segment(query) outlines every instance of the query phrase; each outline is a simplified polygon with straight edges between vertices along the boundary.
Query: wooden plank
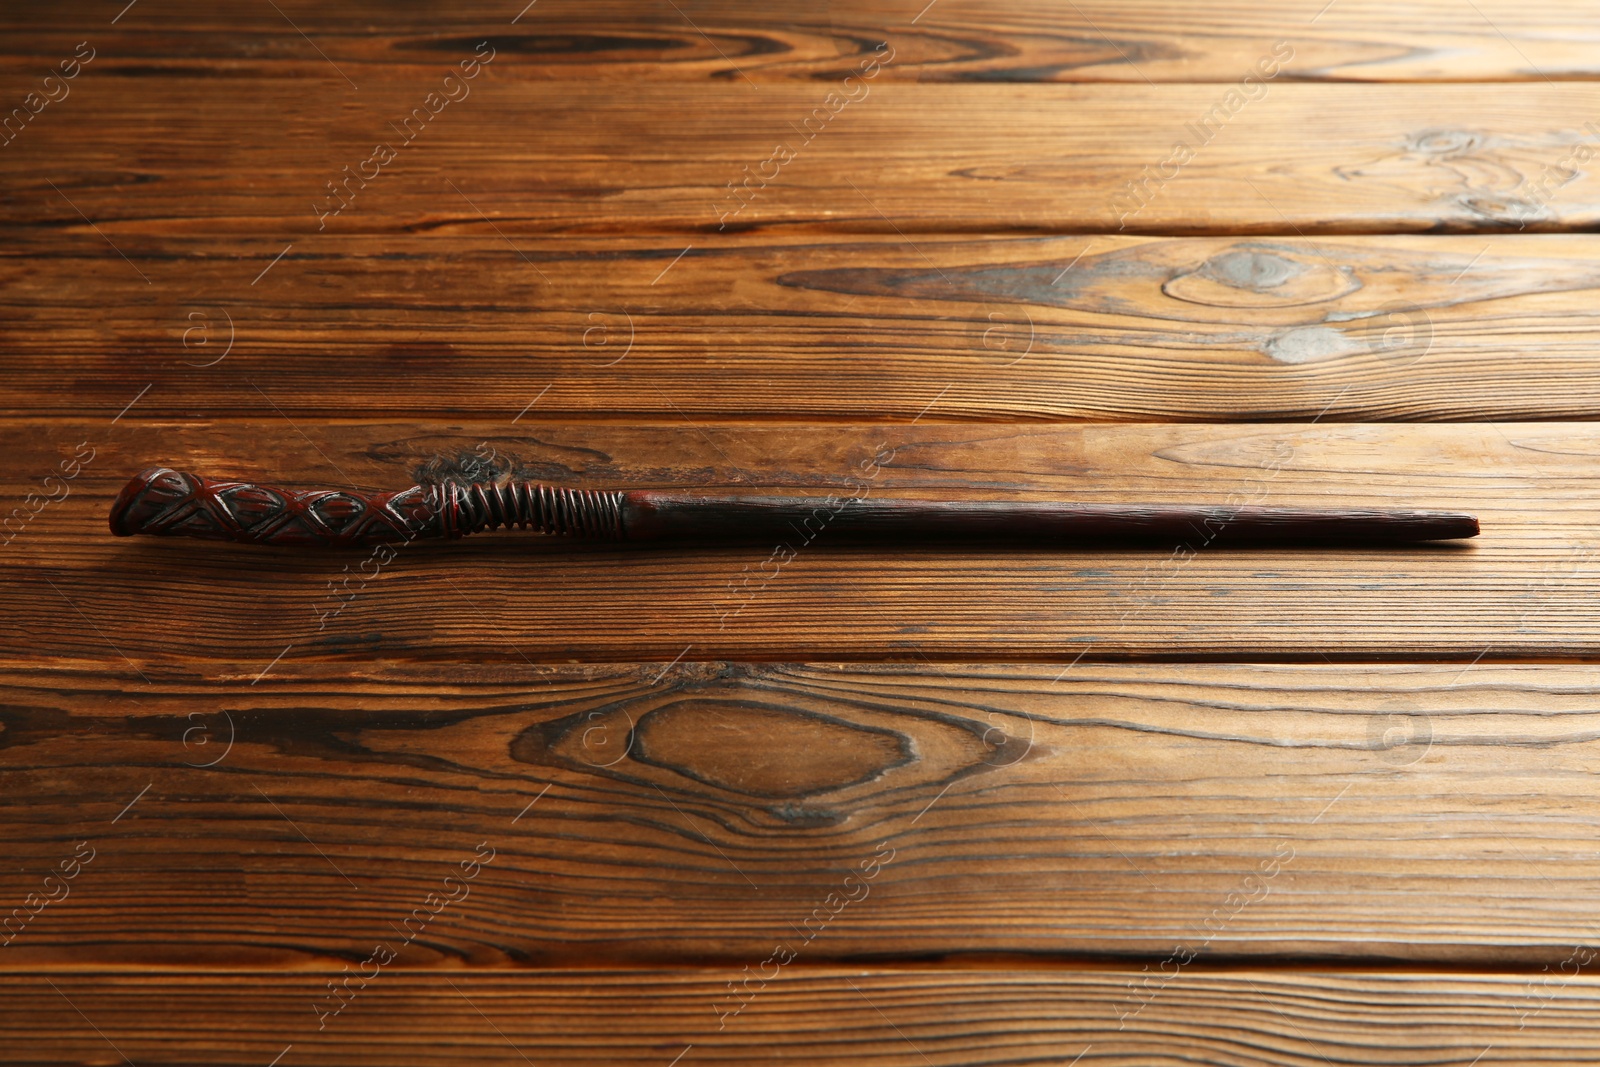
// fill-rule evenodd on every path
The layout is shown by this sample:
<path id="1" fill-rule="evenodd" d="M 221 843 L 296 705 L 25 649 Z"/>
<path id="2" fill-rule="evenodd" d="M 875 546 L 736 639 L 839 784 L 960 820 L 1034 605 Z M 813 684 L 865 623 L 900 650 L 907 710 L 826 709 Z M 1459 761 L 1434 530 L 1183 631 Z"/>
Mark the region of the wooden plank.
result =
<path id="1" fill-rule="evenodd" d="M 0 64 L 34 75 L 39 61 L 68 56 L 86 35 L 94 41 L 101 70 L 323 79 L 341 69 L 358 83 L 379 72 L 437 67 L 448 49 L 486 39 L 520 59 L 507 75 L 530 80 L 590 76 L 630 82 L 702 79 L 766 81 L 841 77 L 879 41 L 893 40 L 901 57 L 887 76 L 912 81 L 1234 82 L 1282 40 L 1295 50 L 1286 75 L 1306 80 L 1491 81 L 1600 77 L 1594 49 L 1600 30 L 1593 6 L 1576 0 L 1520 5 L 1509 0 L 1479 0 L 1466 10 L 1453 0 L 1412 0 L 1403 6 L 1371 0 L 1294 0 L 1288 3 L 1236 0 L 1199 7 L 1123 0 L 1014 0 L 1001 7 L 978 0 L 941 0 L 937 3 L 793 3 L 765 10 L 731 0 L 683 0 L 674 7 L 623 0 L 539 0 L 537 6 L 480 2 L 452 4 L 442 27 L 441 12 L 372 2 L 223 8 L 191 0 L 134 9 L 111 21 L 118 11 L 83 3 L 56 4 L 47 12 L 0 14 Z"/>
<path id="2" fill-rule="evenodd" d="M 1590 657 L 1600 654 L 1600 611 L 1590 589 L 1597 510 L 1590 493 L 1600 433 L 1593 424 L 1114 425 L 1071 428 L 959 424 L 780 426 L 679 421 L 663 424 L 517 422 L 429 423 L 141 420 L 136 410 L 118 420 L 7 421 L 3 426 L 8 466 L 0 491 L 20 511 L 0 563 L 0 592 L 8 606 L 0 647 L 15 654 L 106 655 L 111 644 L 139 662 L 241 659 L 265 665 L 293 645 L 297 656 L 599 659 L 830 658 L 1041 659 L 1144 657 Z M 418 542 L 393 557 L 264 549 L 188 540 L 113 539 L 104 527 L 111 499 L 133 472 L 156 463 L 270 483 L 397 489 L 443 468 L 509 472 L 573 487 L 769 487 L 837 500 L 893 493 L 976 498 L 1065 497 L 1084 501 L 1454 508 L 1480 514 L 1485 533 L 1469 543 L 1384 549 L 1219 549 L 1202 538 L 1174 549 L 849 546 L 816 531 L 789 546 L 605 546 L 505 532 L 462 543 Z"/>
<path id="3" fill-rule="evenodd" d="M 919 1067 L 997 1063 L 1058 1067 L 1073 1062 L 1121 1067 L 1200 1062 L 1228 1067 L 1580 1063 L 1599 1039 L 1600 992 L 1592 976 L 1550 976 L 1239 971 L 1187 973 L 1122 1029 L 1114 1012 L 1132 984 L 1148 976 L 1136 971 L 815 969 L 794 965 L 762 985 L 752 978 L 749 1007 L 718 1030 L 718 1015 L 738 970 L 479 972 L 469 978 L 384 970 L 319 1032 L 311 1009 L 326 992 L 327 973 L 7 974 L 0 985 L 12 1010 L 0 1024 L 0 1062 L 49 1066 L 111 1061 L 119 1052 L 135 1063 L 260 1065 L 281 1054 L 283 1064 L 606 1064 L 779 1063 Z M 171 1025 L 172 1005 L 182 1005 L 185 1026 Z"/>
<path id="4" fill-rule="evenodd" d="M 353 411 L 392 417 L 507 417 L 572 418 L 1001 419 L 1453 419 L 1590 418 L 1600 412 L 1600 238 L 1588 235 L 1240 239 L 1107 237 L 856 239 L 720 236 L 685 249 L 673 239 L 530 237 L 513 249 L 498 237 L 331 237 L 304 249 L 265 239 L 131 238 L 119 243 L 134 265 L 68 239 L 38 237 L 0 247 L 0 330 L 8 337 L 4 410 L 16 415 L 113 413 L 148 384 L 140 413 L 165 416 L 342 417 Z"/>
<path id="5" fill-rule="evenodd" d="M 373 938 L 404 938 L 403 966 L 759 961 L 784 942 L 808 962 L 1006 953 L 1045 957 L 1240 958 L 1352 958 L 1557 967 L 1574 945 L 1595 944 L 1594 901 L 1600 675 L 1592 666 L 1158 665 L 750 665 L 692 662 L 575 666 L 378 660 L 309 665 L 287 655 L 276 663 L 191 661 L 137 672 L 105 659 L 8 668 L 0 679 L 0 836 L 8 861 L 0 892 L 10 915 L 7 966 L 182 965 L 334 968 L 365 956 Z M 46 876 L 75 867 L 65 889 Z"/>
<path id="6" fill-rule="evenodd" d="M 1506 84 L 1475 89 L 1454 85 L 1262 85 L 1253 102 L 1234 87 L 1214 85 L 949 85 L 862 81 L 843 96 L 833 83 L 660 83 L 643 95 L 631 84 L 591 80 L 529 82 L 498 76 L 516 57 L 498 52 L 451 104 L 414 76 L 376 75 L 356 92 L 330 74 L 319 89 L 272 77 L 216 79 L 201 94 L 184 74 L 80 76 L 71 97 L 31 118 L 0 154 L 0 178 L 11 192 L 0 204 L 0 225 L 45 227 L 109 257 L 131 233 L 276 234 L 308 251 L 319 234 L 434 232 L 520 235 L 569 232 L 701 234 L 776 227 L 845 232 L 1075 232 L 1289 234 L 1593 229 L 1600 224 L 1600 184 L 1592 167 L 1600 86 L 1577 83 Z"/>

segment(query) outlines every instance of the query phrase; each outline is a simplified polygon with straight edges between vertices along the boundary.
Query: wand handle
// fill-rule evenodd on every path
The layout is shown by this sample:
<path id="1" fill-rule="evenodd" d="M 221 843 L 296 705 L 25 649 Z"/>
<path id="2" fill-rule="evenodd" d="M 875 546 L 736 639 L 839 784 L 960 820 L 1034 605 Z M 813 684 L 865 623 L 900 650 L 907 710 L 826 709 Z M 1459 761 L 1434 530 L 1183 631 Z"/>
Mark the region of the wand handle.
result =
<path id="1" fill-rule="evenodd" d="M 676 493 L 656 490 L 598 491 L 557 488 L 524 481 L 416 486 L 395 492 L 361 493 L 344 490 L 290 490 L 151 467 L 131 480 L 112 505 L 109 528 L 116 535 L 153 534 L 282 546 L 355 547 L 423 538 L 453 538 L 502 527 L 521 527 L 588 540 L 669 541 L 759 540 L 799 547 L 818 537 L 887 539 L 909 543 L 936 539 L 1045 544 L 1087 540 L 1180 543 L 1397 543 L 1470 537 L 1479 533 L 1475 516 L 1449 511 L 1088 504 L 1041 501 L 953 501 L 828 496 L 824 498 Z"/>
<path id="2" fill-rule="evenodd" d="M 622 493 L 564 489 L 528 483 L 414 486 L 395 492 L 362 493 L 345 490 L 293 490 L 231 480 L 220 480 L 158 467 L 142 471 L 126 485 L 111 506 L 110 531 L 119 536 L 139 534 L 188 537 L 275 546 L 356 547 L 424 538 L 452 538 L 504 526 L 533 527 L 545 533 L 573 535 L 596 540 L 620 540 Z"/>

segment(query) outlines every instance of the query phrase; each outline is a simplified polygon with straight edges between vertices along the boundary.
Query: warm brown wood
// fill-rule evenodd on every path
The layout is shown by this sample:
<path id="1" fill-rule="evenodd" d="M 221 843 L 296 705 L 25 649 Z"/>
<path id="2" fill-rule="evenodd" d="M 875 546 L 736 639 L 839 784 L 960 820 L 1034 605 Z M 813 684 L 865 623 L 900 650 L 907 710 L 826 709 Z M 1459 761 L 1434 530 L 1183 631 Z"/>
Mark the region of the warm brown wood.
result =
<path id="1" fill-rule="evenodd" d="M 103 256 L 133 234 L 276 234 L 310 252 L 318 234 L 431 232 L 518 236 L 561 232 L 704 234 L 761 228 L 840 233 L 1081 232 L 1268 234 L 1539 230 L 1568 231 L 1600 226 L 1600 186 L 1592 166 L 1600 85 L 1545 82 L 1491 86 L 1270 84 L 1254 102 L 1221 85 L 960 85 L 862 81 L 849 104 L 826 83 L 659 83 L 646 94 L 627 82 L 502 80 L 493 71 L 515 57 L 499 52 L 457 104 L 432 95 L 431 81 L 390 72 L 350 93 L 341 80 L 317 90 L 297 81 L 246 76 L 208 81 L 203 93 L 183 74 L 79 76 L 71 97 L 39 113 L 0 154 L 0 225 L 43 227 Z M 1193 159 L 1173 154 L 1176 137 L 1185 138 Z M 422 108 L 407 134 L 399 123 Z M 463 44 L 460 62 L 477 62 Z"/>
<path id="2" fill-rule="evenodd" d="M 790 665 L 703 663 L 565 666 L 380 660 L 309 665 L 291 653 L 276 663 L 188 661 L 135 671 L 97 659 L 11 667 L 1 675 L 0 894 L 8 915 L 85 841 L 95 856 L 3 949 L 6 967 L 129 964 L 338 967 L 361 960 L 435 890 L 485 843 L 493 856 L 403 951 L 402 966 L 720 961 L 736 971 L 789 939 L 805 962 L 1006 953 L 1058 959 L 1119 954 L 1157 966 L 1173 952 L 1197 957 L 1404 959 L 1552 969 L 1595 937 L 1593 838 L 1600 670 L 1548 666 L 1166 665 Z"/>
<path id="3" fill-rule="evenodd" d="M 313 424 L 354 411 L 423 419 L 667 418 L 882 419 L 1302 420 L 1590 418 L 1600 410 L 1600 237 L 1581 235 L 1247 239 L 1045 238 L 857 237 L 844 239 L 744 236 L 681 243 L 637 238 L 526 238 L 513 249 L 498 237 L 329 238 L 288 252 L 274 239 L 171 238 L 118 240 L 136 266 L 72 239 L 39 235 L 0 246 L 0 331 L 6 338 L 6 379 L 0 410 L 15 414 L 116 412 L 148 385 L 137 412 L 175 417 L 286 416 Z M 105 308 L 114 308 L 115 329 L 100 325 Z"/>
<path id="4" fill-rule="evenodd" d="M 750 1006 L 719 1031 L 717 1011 L 740 970 L 673 970 L 486 972 L 464 975 L 417 974 L 397 965 L 376 978 L 318 1033 L 311 1007 L 325 990 L 326 973 L 15 974 L 0 978 L 0 993 L 11 1008 L 0 1022 L 0 1062 L 50 1067 L 113 1062 L 180 1064 L 265 1064 L 282 1054 L 284 1064 L 475 1064 L 520 1067 L 533 1063 L 626 1065 L 796 1063 L 849 1067 L 945 1067 L 988 1063 L 1056 1067 L 1074 1062 L 1122 1067 L 1197 1063 L 1234 1067 L 1499 1065 L 1585 1062 L 1600 1039 L 1600 989 L 1592 975 L 1504 975 L 1248 970 L 1186 973 L 1121 1030 L 1114 1009 L 1141 971 L 812 968 L 794 963 L 762 987 L 752 978 Z M 179 1006 L 186 1025 L 169 1022 Z"/>
<path id="5" fill-rule="evenodd" d="M 0 1063 L 637 1063 L 1285 1065 L 1567 1063 L 1595 1058 L 1595 746 L 1600 678 L 1592 465 L 1600 407 L 1594 310 L 1600 226 L 1600 12 L 1587 0 L 1216 0 L 911 0 L 907 3 L 561 0 L 423 5 L 73 1 L 0 10 L 0 605 Z M 1472 509 L 1486 519 L 1481 542 L 1401 550 L 998 550 L 845 547 L 838 524 L 800 545 L 619 550 L 506 536 L 344 555 L 112 539 L 105 510 L 127 476 L 154 462 L 256 479 L 381 491 L 444 475 L 514 477 L 579 490 L 778 492 L 880 501 L 899 495 L 1185 505 Z M 1158 424 L 1035 428 L 1041 419 Z"/>
<path id="6" fill-rule="evenodd" d="M 879 41 L 891 40 L 902 56 L 886 75 L 897 80 L 1207 82 L 1235 81 L 1278 41 L 1290 41 L 1296 53 L 1285 77 L 1334 81 L 1531 80 L 1600 77 L 1593 44 L 1600 31 L 1594 8 L 1583 0 L 1548 0 L 1534 5 L 1507 0 L 1409 0 L 1403 6 L 1381 0 L 1238 0 L 1200 5 L 1149 0 L 936 0 L 844 4 L 814 0 L 767 6 L 732 0 L 678 0 L 675 6 L 622 0 L 557 0 L 451 3 L 446 22 L 438 9 L 369 1 L 328 6 L 288 0 L 272 5 L 221 6 L 188 0 L 138 6 L 111 23 L 121 5 L 66 3 L 0 14 L 0 63 L 33 75 L 41 56 L 68 55 L 87 34 L 100 47 L 102 70 L 211 76 L 243 73 L 344 84 L 338 71 L 363 85 L 372 75 L 437 67 L 449 49 L 488 38 L 518 59 L 504 76 L 519 79 L 593 77 L 631 82 L 703 79 L 765 81 L 841 77 Z"/>
<path id="7" fill-rule="evenodd" d="M 1600 655 L 1591 545 L 1598 514 L 1586 497 L 1600 434 L 1591 424 L 1036 427 L 952 424 L 805 427 L 758 424 L 356 423 L 307 425 L 286 420 L 175 424 L 128 414 L 120 420 L 9 422 L 0 427 L 13 464 L 0 489 L 19 509 L 0 559 L 1 649 L 104 656 L 109 645 L 77 612 L 109 631 L 118 649 L 140 660 L 258 659 L 263 665 L 294 644 L 301 655 L 628 659 L 817 657 L 963 658 L 1428 656 L 1454 659 Z M 498 469 L 570 488 L 774 489 L 861 499 L 897 494 L 1118 503 L 1439 508 L 1479 514 L 1485 532 L 1468 543 L 1391 549 L 1218 551 L 1199 537 L 1184 550 L 907 548 L 891 553 L 829 541 L 826 530 L 785 552 L 774 548 L 605 546 L 507 533 L 477 537 L 470 547 L 417 541 L 394 559 L 109 536 L 105 515 L 128 476 L 158 458 L 186 468 L 226 468 L 242 479 L 377 490 L 440 469 Z M 69 482 L 60 478 L 78 447 L 88 461 Z M 335 625 L 320 622 L 346 595 L 355 598 Z"/>

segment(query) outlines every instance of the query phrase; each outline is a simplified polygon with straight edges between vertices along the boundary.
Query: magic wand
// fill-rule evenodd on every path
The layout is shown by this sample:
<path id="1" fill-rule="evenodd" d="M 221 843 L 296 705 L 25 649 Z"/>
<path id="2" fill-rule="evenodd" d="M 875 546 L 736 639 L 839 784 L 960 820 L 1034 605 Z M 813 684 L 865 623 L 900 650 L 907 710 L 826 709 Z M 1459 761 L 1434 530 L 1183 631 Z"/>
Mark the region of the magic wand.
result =
<path id="1" fill-rule="evenodd" d="M 213 479 L 160 467 L 143 470 L 118 494 L 110 513 L 112 533 L 168 535 L 276 546 L 352 547 L 425 538 L 455 538 L 501 527 L 520 527 L 587 540 L 705 542 L 799 537 L 807 542 L 823 530 L 843 538 L 915 542 L 932 540 L 1040 544 L 1081 541 L 1164 543 L 1191 541 L 1261 544 L 1384 544 L 1467 538 L 1480 532 L 1476 516 L 1452 511 L 1362 508 L 1314 509 L 1249 506 L 1203 506 L 845 497 L 805 497 L 645 490 L 605 491 L 558 488 L 521 480 L 420 485 L 393 492 L 361 493 L 346 490 L 277 488 L 247 482 Z"/>

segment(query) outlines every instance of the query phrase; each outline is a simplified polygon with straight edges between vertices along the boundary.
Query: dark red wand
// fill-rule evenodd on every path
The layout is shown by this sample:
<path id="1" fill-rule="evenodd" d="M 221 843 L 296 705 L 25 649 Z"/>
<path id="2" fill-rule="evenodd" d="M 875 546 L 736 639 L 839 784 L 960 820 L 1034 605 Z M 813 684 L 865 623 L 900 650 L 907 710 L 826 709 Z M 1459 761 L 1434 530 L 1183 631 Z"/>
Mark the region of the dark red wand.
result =
<path id="1" fill-rule="evenodd" d="M 344 490 L 290 490 L 151 467 L 131 480 L 111 506 L 110 527 L 114 535 L 172 535 L 264 545 L 352 547 L 425 538 L 455 538 L 501 527 L 521 527 L 588 540 L 645 541 L 810 540 L 826 528 L 831 536 L 903 541 L 947 540 L 1044 544 L 1074 541 L 1172 543 L 1382 544 L 1466 538 L 1480 532 L 1476 516 L 1452 511 L 1097 504 L 1038 501 L 971 501 L 852 496 L 818 498 L 647 490 L 603 491 L 558 488 L 525 481 L 414 486 L 394 492 L 360 493 Z"/>

